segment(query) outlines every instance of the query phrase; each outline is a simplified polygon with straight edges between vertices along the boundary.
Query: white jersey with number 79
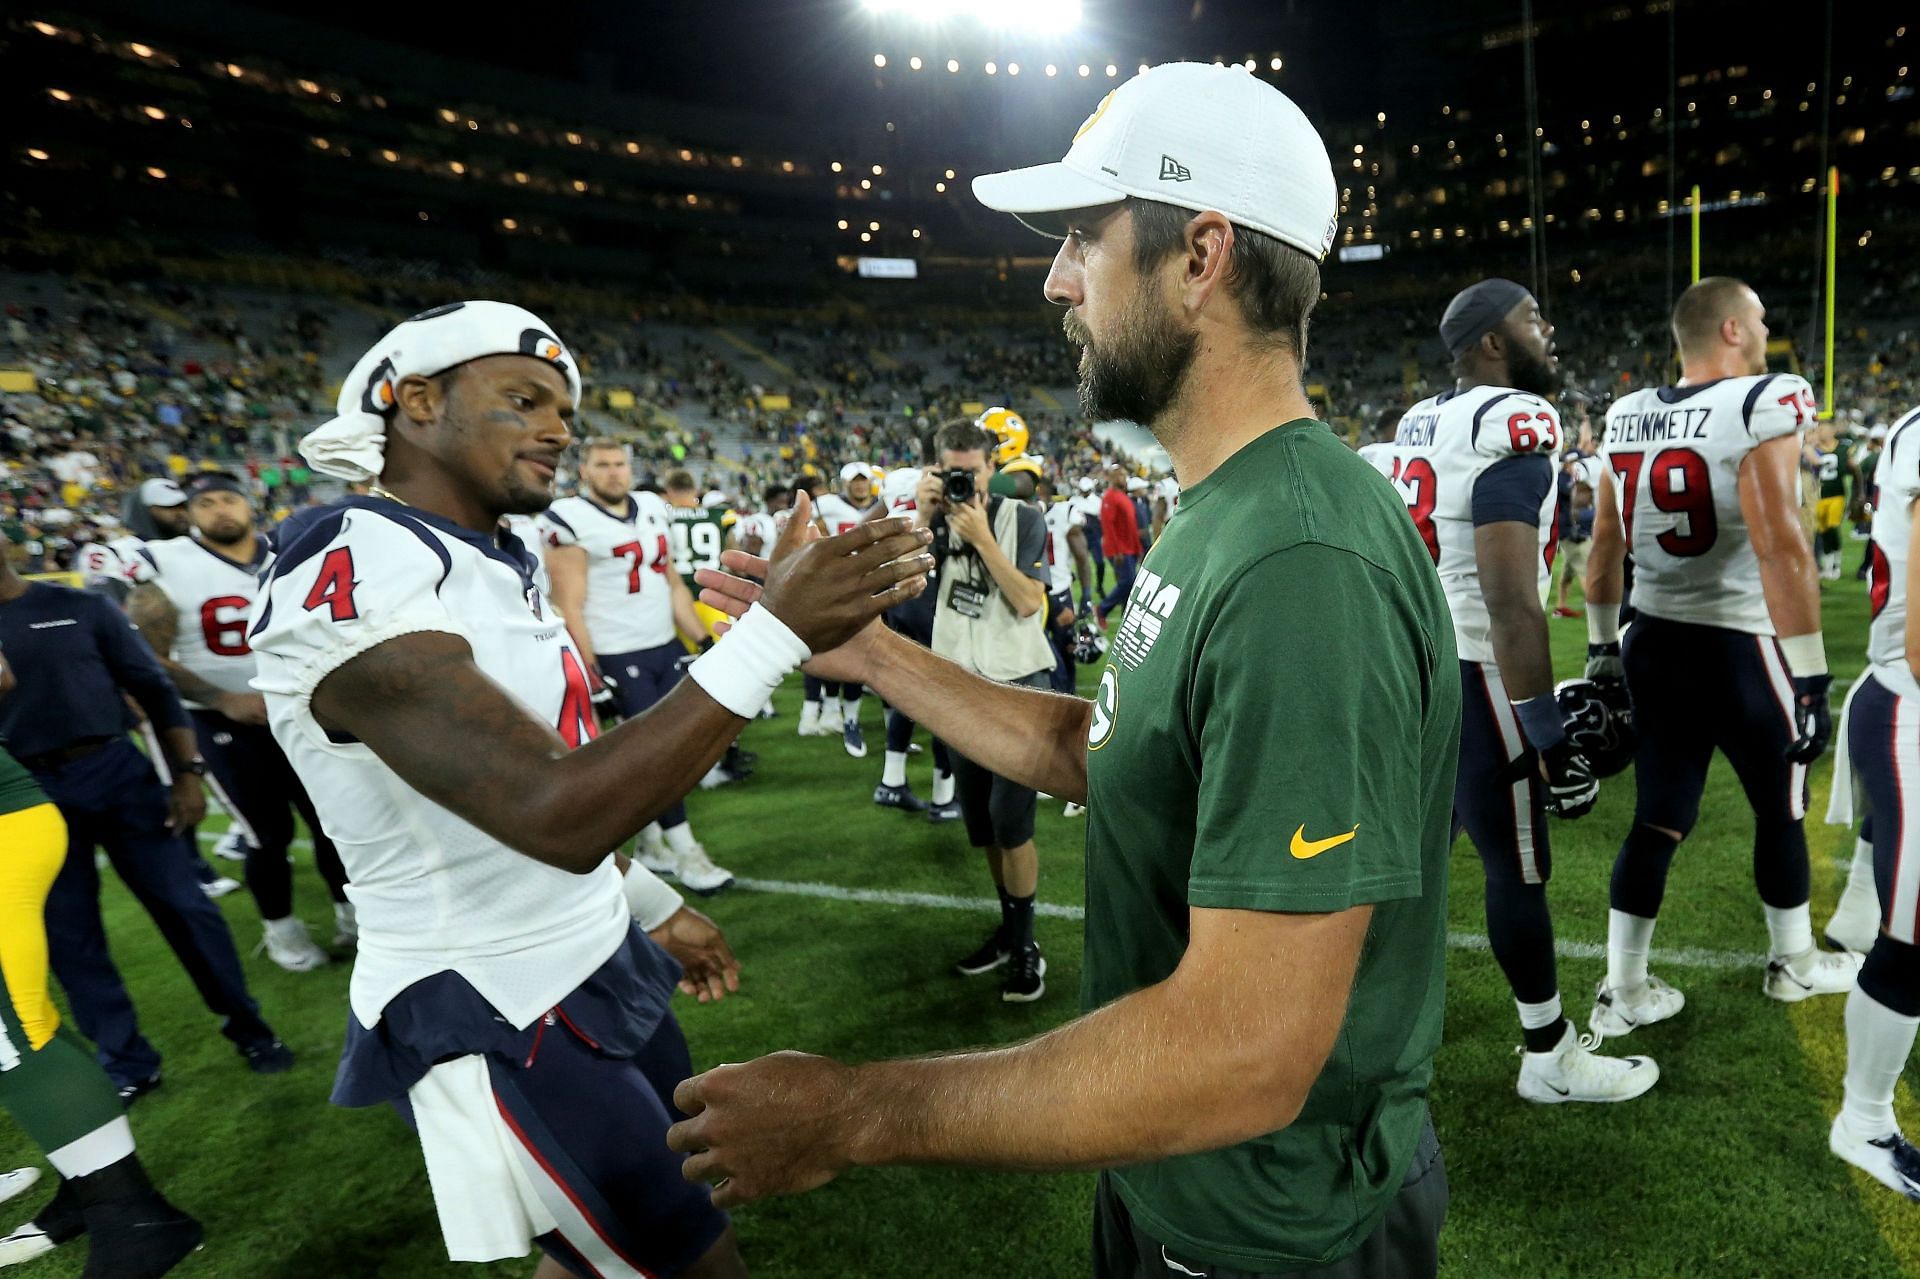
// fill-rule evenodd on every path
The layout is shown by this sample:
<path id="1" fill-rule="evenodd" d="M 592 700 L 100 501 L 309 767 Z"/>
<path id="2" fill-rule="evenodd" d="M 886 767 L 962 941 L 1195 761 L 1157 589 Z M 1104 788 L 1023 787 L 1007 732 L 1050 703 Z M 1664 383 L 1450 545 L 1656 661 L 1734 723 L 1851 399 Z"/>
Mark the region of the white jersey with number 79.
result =
<path id="1" fill-rule="evenodd" d="M 1748 454 L 1764 442 L 1803 431 L 1815 419 L 1816 405 L 1808 382 L 1794 374 L 1763 374 L 1719 379 L 1691 386 L 1651 388 L 1625 395 L 1609 409 L 1601 457 L 1611 478 L 1635 569 L 1631 601 L 1636 610 L 1664 619 L 1761 635 L 1774 634 L 1739 494 L 1739 471 Z"/>

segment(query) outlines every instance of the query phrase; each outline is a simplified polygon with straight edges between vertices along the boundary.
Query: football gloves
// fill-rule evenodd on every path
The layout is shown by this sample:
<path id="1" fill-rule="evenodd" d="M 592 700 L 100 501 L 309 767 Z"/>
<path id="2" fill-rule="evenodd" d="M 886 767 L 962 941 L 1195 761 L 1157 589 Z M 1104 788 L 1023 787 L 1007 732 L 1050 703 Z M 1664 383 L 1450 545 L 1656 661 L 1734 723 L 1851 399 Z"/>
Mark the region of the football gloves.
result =
<path id="1" fill-rule="evenodd" d="M 1594 807 L 1599 791 L 1599 782 L 1590 763 L 1568 739 L 1538 753 L 1545 770 L 1547 794 L 1546 806 L 1555 816 L 1570 820 L 1584 815 Z"/>
<path id="2" fill-rule="evenodd" d="M 1830 742 L 1833 730 L 1829 697 L 1831 674 L 1821 674 L 1793 678 L 1796 703 L 1793 716 L 1798 737 L 1787 749 L 1786 758 L 1794 764 L 1810 765 L 1823 754 Z"/>
<path id="3" fill-rule="evenodd" d="M 1585 674 L 1587 679 L 1599 683 L 1603 682 L 1624 683 L 1624 669 L 1621 653 L 1621 646 L 1617 641 L 1603 644 L 1590 643 L 1588 647 L 1588 659 Z"/>

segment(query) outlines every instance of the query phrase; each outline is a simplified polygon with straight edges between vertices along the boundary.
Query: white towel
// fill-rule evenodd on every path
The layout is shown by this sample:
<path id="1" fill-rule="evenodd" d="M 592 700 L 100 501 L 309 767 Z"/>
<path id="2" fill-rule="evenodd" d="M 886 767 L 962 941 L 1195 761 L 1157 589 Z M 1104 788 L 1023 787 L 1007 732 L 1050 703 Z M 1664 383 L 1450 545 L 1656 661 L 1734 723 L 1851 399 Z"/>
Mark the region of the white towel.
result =
<path id="1" fill-rule="evenodd" d="M 573 404 L 578 409 L 582 387 L 576 360 L 542 320 L 519 306 L 493 301 L 475 300 L 448 304 L 425 311 L 400 324 L 363 356 L 343 383 L 336 406 L 337 416 L 307 435 L 299 445 L 302 455 L 317 472 L 356 483 L 378 479 L 383 465 L 386 424 L 395 407 L 395 384 L 409 375 L 431 376 L 468 361 L 495 354 L 525 354 L 548 360 L 566 375 Z"/>
<path id="2" fill-rule="evenodd" d="M 487 1061 L 483 1055 L 468 1055 L 437 1065 L 408 1091 L 449 1260 L 481 1262 L 529 1255 L 534 1237 L 555 1229 L 556 1221 L 527 1175 L 522 1147 L 503 1121 L 492 1088 Z"/>
<path id="3" fill-rule="evenodd" d="M 1854 827 L 1856 807 L 1863 811 L 1866 807 L 1864 796 L 1857 796 L 1851 769 L 1848 741 L 1848 722 L 1852 701 L 1873 671 L 1868 666 L 1848 689 L 1835 730 L 1835 753 L 1829 800 L 1825 816 L 1826 824 Z"/>

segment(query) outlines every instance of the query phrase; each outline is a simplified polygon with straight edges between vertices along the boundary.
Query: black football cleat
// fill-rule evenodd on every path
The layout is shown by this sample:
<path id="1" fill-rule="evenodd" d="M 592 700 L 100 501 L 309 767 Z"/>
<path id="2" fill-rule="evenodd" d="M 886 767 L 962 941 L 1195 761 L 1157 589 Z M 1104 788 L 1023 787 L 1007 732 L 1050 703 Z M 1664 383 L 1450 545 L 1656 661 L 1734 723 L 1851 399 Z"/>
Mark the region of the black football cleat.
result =
<path id="1" fill-rule="evenodd" d="M 146 1078 L 117 1086 L 117 1092 L 123 1108 L 130 1109 L 138 1100 L 160 1088 L 163 1082 L 161 1074 L 157 1072 Z"/>
<path id="2" fill-rule="evenodd" d="M 170 1204 L 154 1190 L 132 1199 L 117 1199 L 89 1206 L 83 1210 L 91 1252 L 81 1279 L 159 1279 L 201 1246 L 205 1234 L 199 1222 Z"/>
<path id="3" fill-rule="evenodd" d="M 913 813 L 923 812 L 929 808 L 927 802 L 918 797 L 907 785 L 891 786 L 884 784 L 876 785 L 873 797 L 874 805 L 894 808 Z"/>
<path id="4" fill-rule="evenodd" d="M 294 1053 L 277 1039 L 273 1039 L 240 1045 L 238 1051 L 255 1074 L 278 1074 L 291 1070 L 295 1062 Z"/>
<path id="5" fill-rule="evenodd" d="M 957 800 L 942 804 L 931 804 L 927 810 L 927 817 L 930 822 L 937 823 L 945 823 L 963 820 L 963 814 Z"/>
<path id="6" fill-rule="evenodd" d="M 980 947 L 955 963 L 954 970 L 959 976 L 974 976 L 984 974 L 1009 963 L 1011 953 L 997 928 Z"/>

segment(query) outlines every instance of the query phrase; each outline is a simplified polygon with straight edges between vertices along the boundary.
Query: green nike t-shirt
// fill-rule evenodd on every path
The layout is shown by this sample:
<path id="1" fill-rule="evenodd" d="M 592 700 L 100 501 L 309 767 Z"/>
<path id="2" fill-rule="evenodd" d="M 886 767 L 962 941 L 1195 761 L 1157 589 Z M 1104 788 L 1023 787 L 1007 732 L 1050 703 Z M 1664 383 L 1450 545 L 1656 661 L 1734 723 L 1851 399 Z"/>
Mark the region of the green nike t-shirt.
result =
<path id="1" fill-rule="evenodd" d="M 1342 1032 L 1298 1119 L 1286 1129 L 1229 1148 L 1115 1170 L 1112 1177 L 1125 1204 L 1147 1234 L 1205 1263 L 1264 1272 L 1337 1260 L 1367 1238 L 1401 1185 L 1426 1120 L 1426 1094 L 1441 1033 L 1449 834 L 1462 701 L 1451 620 L 1432 562 L 1392 485 L 1314 420 L 1281 425 L 1250 443 L 1182 495 L 1181 507 L 1144 560 L 1099 686 L 1090 732 L 1084 1004 L 1089 1010 L 1167 978 L 1183 958 L 1192 907 L 1310 913 L 1375 907 Z"/>

